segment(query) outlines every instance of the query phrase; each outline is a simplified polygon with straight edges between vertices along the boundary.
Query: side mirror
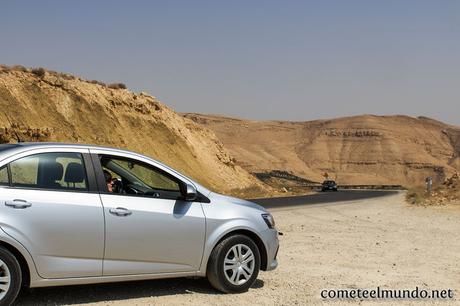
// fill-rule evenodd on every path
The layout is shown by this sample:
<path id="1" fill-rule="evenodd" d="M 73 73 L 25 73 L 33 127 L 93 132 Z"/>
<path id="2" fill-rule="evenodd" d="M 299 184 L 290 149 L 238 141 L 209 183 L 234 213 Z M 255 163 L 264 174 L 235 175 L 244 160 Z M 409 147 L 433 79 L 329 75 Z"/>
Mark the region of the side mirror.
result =
<path id="1" fill-rule="evenodd" d="M 184 199 L 186 201 L 193 201 L 197 199 L 197 191 L 195 187 L 189 184 L 186 184 Z"/>

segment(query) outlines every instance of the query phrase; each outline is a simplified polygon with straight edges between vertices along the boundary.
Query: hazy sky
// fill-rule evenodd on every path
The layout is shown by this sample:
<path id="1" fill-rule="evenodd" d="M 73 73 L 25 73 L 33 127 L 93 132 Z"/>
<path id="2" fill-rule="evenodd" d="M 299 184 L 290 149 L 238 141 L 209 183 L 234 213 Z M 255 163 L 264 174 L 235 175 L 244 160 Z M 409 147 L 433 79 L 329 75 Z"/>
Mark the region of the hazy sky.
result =
<path id="1" fill-rule="evenodd" d="M 147 91 L 178 111 L 222 114 L 255 119 L 307 120 L 365 113 L 423 115 L 460 125 L 460 1 L 342 1 L 257 1 L 253 0 L 165 1 L 20 1 L 0 0 L 0 63 L 9 65 L 20 64 L 31 67 L 41 66 L 54 70 L 72 73 L 85 78 L 111 82 L 123 82 L 134 91 Z"/>

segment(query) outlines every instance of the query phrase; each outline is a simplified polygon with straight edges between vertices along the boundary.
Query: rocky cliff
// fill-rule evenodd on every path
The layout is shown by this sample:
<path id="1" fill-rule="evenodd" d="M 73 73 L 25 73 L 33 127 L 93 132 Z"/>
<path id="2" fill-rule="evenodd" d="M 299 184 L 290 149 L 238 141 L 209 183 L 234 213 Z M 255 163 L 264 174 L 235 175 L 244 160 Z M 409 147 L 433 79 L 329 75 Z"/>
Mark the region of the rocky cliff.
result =
<path id="1" fill-rule="evenodd" d="M 85 143 L 103 145 L 133 150 L 153 157 L 196 179 L 204 185 L 221 192 L 233 194 L 239 194 L 247 190 L 266 192 L 264 188 L 256 178 L 237 165 L 213 132 L 194 122 L 179 115 L 152 96 L 145 93 L 135 93 L 128 90 L 121 83 L 108 86 L 100 82 L 85 80 L 71 75 L 39 69 L 32 70 L 21 67 L 0 66 L 0 143 L 16 142 L 18 137 L 23 141 L 49 141 Z"/>

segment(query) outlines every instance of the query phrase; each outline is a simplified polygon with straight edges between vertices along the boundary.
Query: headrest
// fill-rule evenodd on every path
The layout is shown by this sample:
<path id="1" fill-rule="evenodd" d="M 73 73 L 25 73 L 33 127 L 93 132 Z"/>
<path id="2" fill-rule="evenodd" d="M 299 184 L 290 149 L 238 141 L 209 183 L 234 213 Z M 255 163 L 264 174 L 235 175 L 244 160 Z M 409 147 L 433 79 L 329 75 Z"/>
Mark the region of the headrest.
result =
<path id="1" fill-rule="evenodd" d="M 59 181 L 62 179 L 63 173 L 63 165 L 57 162 L 52 162 L 50 163 L 46 163 L 45 166 L 44 173 L 46 173 L 46 181 L 51 182 Z"/>
<path id="2" fill-rule="evenodd" d="M 85 172 L 82 164 L 76 163 L 69 163 L 67 166 L 64 181 L 67 183 L 82 183 L 85 179 Z"/>

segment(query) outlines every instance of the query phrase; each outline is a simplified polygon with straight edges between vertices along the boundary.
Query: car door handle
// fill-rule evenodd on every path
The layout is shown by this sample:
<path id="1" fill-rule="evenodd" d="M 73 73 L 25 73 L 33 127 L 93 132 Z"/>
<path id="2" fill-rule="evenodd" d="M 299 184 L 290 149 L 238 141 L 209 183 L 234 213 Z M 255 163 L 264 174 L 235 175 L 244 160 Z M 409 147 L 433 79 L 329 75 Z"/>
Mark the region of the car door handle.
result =
<path id="1" fill-rule="evenodd" d="M 125 208 L 121 207 L 116 207 L 118 208 L 113 208 L 109 210 L 111 214 L 113 214 L 117 216 L 128 216 L 132 214 L 133 213 L 129 210 Z"/>
<path id="2" fill-rule="evenodd" d="M 5 201 L 5 206 L 17 209 L 24 209 L 32 206 L 32 204 L 24 200 L 19 199 L 15 199 L 11 201 Z"/>

